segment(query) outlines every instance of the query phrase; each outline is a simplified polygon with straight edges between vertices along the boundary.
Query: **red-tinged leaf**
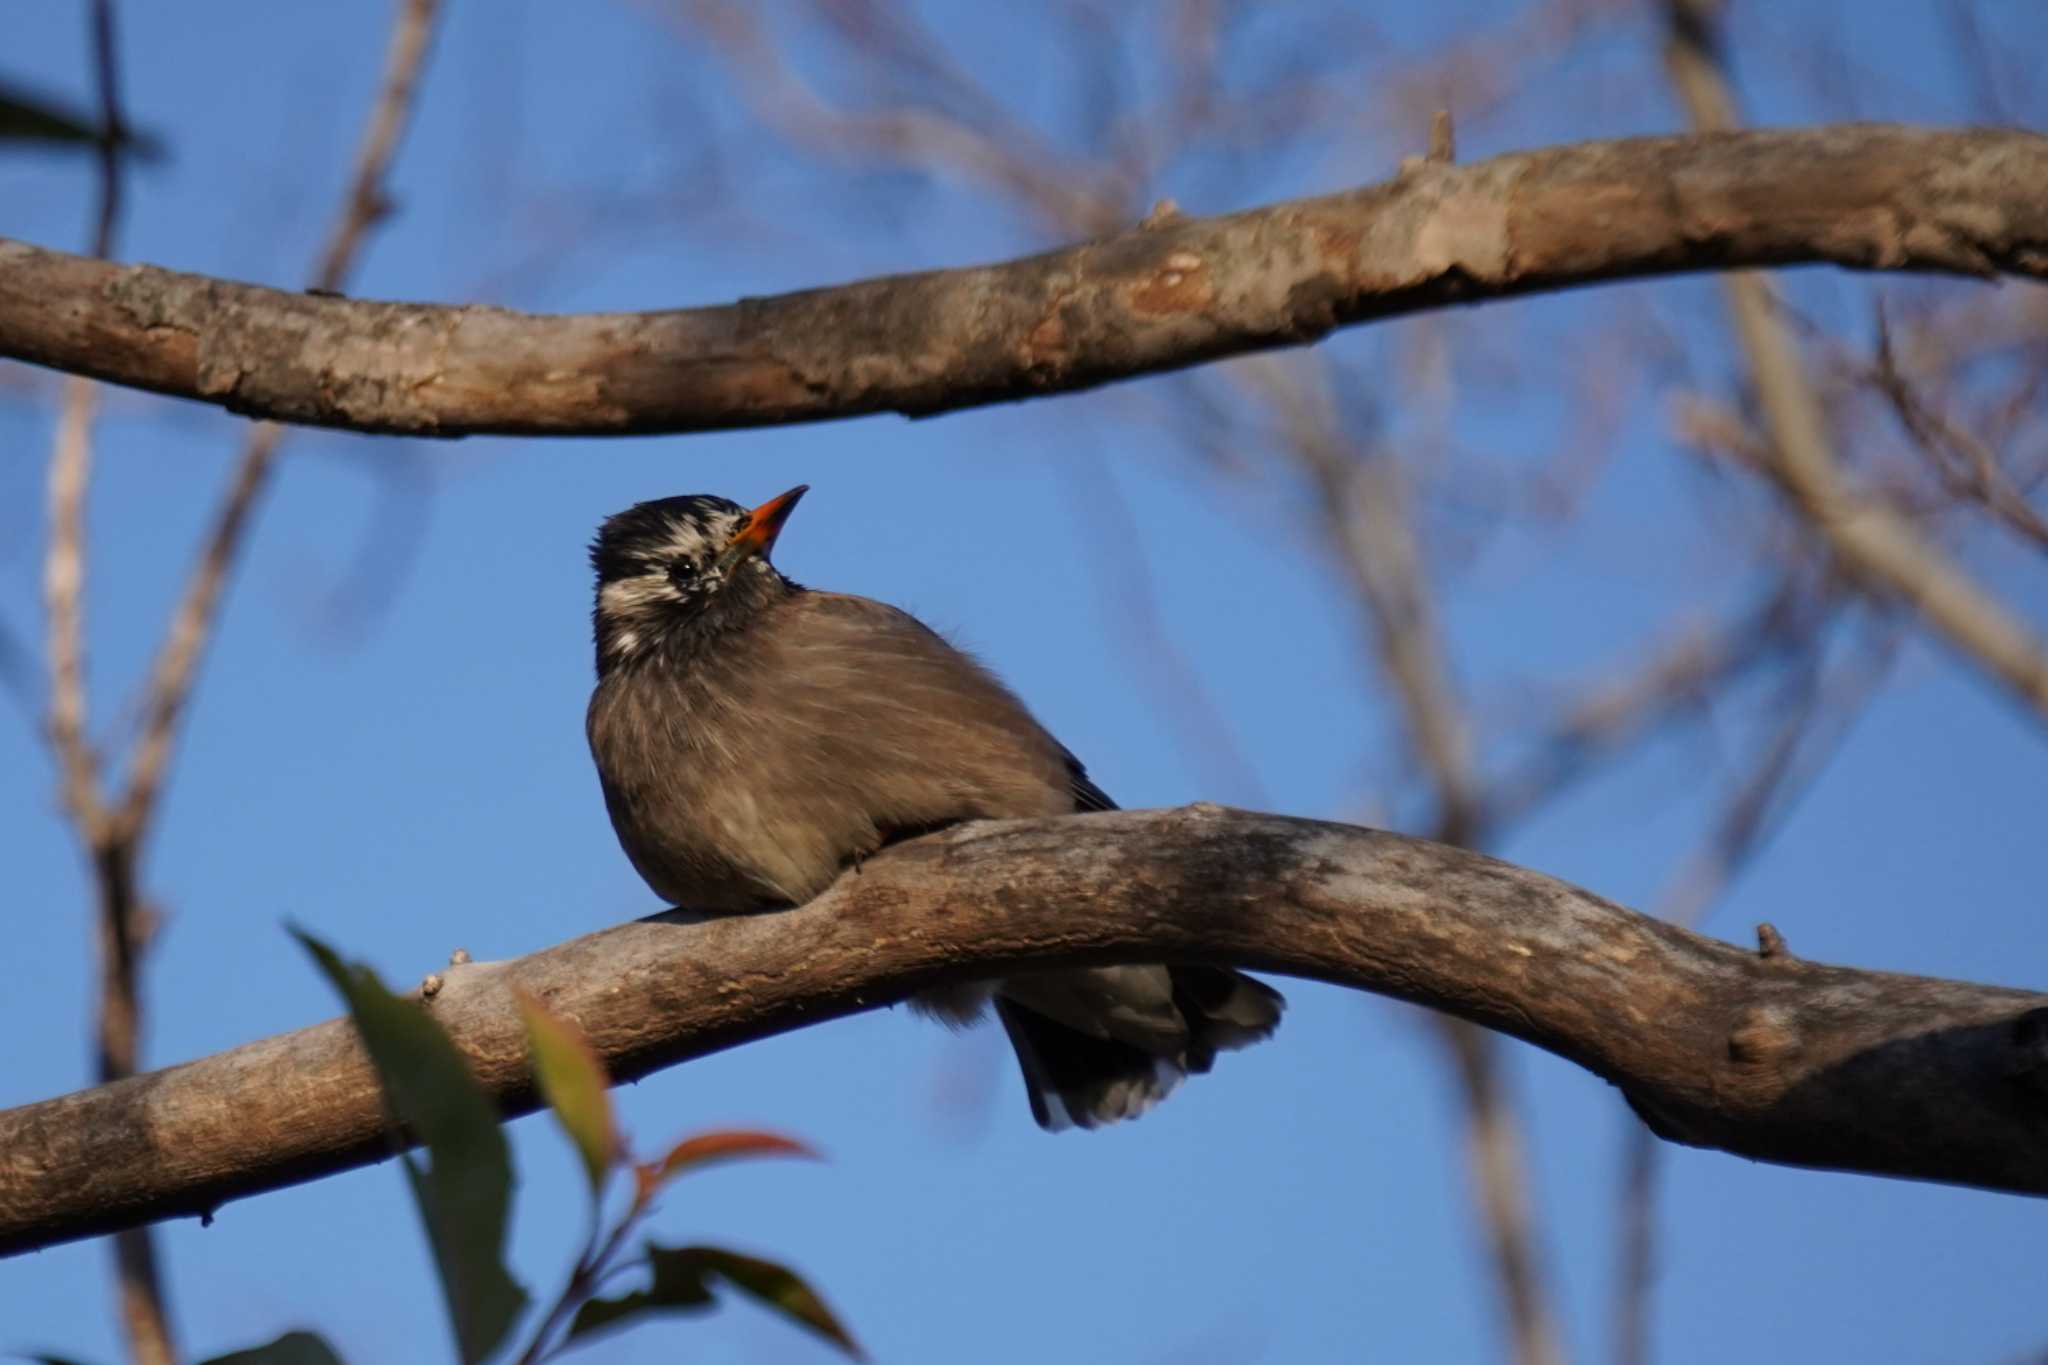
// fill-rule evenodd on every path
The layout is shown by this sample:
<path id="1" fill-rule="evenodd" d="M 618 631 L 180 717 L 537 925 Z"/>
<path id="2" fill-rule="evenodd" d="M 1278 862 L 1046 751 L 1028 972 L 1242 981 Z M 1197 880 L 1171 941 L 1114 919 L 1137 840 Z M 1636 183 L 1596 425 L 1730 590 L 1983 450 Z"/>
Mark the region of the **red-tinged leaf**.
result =
<path id="1" fill-rule="evenodd" d="M 534 995 L 515 989 L 540 1092 L 583 1160 L 593 1199 L 600 1197 L 607 1176 L 618 1161 L 620 1148 L 608 1092 L 608 1078 L 597 1055 L 578 1026 L 548 1010 Z"/>
<path id="2" fill-rule="evenodd" d="M 695 1135 L 679 1142 L 660 1160 L 637 1168 L 643 1196 L 650 1195 L 663 1184 L 691 1170 L 722 1161 L 761 1156 L 790 1156 L 816 1160 L 822 1159 L 816 1151 L 800 1141 L 777 1134 L 762 1131 L 726 1130 Z"/>
<path id="3" fill-rule="evenodd" d="M 714 1302 L 713 1287 L 721 1281 L 822 1336 L 857 1361 L 866 1359 L 859 1346 L 817 1295 L 801 1278 L 783 1265 L 714 1247 L 701 1246 L 671 1249 L 649 1243 L 645 1260 L 650 1272 L 650 1288 L 611 1299 L 594 1299 L 582 1305 L 571 1325 L 567 1340 L 631 1323 L 634 1318 L 658 1312 L 693 1312 L 708 1309 Z"/>

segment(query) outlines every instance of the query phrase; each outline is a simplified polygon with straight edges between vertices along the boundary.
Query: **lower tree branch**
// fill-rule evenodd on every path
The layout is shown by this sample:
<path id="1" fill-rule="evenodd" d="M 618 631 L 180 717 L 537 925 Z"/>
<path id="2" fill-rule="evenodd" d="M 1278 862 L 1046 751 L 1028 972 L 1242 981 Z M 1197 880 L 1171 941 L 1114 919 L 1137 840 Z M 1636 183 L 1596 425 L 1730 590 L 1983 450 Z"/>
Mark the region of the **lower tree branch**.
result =
<path id="1" fill-rule="evenodd" d="M 2048 277 L 2048 137 L 2013 130 L 1843 126 L 1591 142 L 1504 155 L 1463 166 L 1423 160 L 1384 184 L 1212 218 L 1167 217 L 1088 244 L 995 265 L 896 276 L 716 306 L 655 312 L 538 316 L 491 308 L 345 300 L 139 266 L 116 266 L 0 239 L 0 356 L 211 403 L 273 421 L 417 434 L 654 434 L 819 420 L 885 411 L 921 415 L 1079 389 L 1246 352 L 1308 343 L 1339 327 L 1443 307 L 1626 278 L 1702 270 L 1826 263 L 1855 268 Z"/>
<path id="2" fill-rule="evenodd" d="M 798 910 L 693 923 L 656 919 L 617 926 L 514 961 L 450 968 L 431 1006 L 510 1116 L 536 1105 L 512 987 L 527 989 L 585 1029 L 615 1080 L 629 1080 L 694 1056 L 896 1001 L 929 986 L 1023 969 L 1152 959 L 1229 963 L 1319 979 L 1430 1006 L 1542 1046 L 1615 1083 L 1661 1137 L 1772 1162 L 1909 1177 L 2048 1196 L 2048 995 L 1809 963 L 1782 950 L 1751 952 L 1646 918 L 1548 877 L 1445 845 L 1347 826 L 1199 805 L 1182 809 L 966 825 L 891 849 Z M 346 1020 L 334 1020 L 184 1065 L 0 1113 L 0 1253 L 24 1250 L 175 1215 L 207 1215 L 224 1201 L 372 1162 L 389 1153 L 377 1084 Z"/>

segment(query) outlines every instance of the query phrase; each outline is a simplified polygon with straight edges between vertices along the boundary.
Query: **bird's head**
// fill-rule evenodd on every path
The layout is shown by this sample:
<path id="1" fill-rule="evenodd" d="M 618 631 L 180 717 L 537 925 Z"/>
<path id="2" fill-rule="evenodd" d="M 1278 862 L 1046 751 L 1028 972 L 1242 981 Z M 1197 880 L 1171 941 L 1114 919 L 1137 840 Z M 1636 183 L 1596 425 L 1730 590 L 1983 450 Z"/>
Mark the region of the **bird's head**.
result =
<path id="1" fill-rule="evenodd" d="M 738 624 L 795 588 L 770 563 L 769 554 L 784 522 L 808 487 L 801 485 L 751 510 L 725 499 L 707 495 L 687 495 L 642 502 L 603 522 L 589 551 L 596 578 L 594 625 L 599 675 L 665 645 L 685 644 Z"/>

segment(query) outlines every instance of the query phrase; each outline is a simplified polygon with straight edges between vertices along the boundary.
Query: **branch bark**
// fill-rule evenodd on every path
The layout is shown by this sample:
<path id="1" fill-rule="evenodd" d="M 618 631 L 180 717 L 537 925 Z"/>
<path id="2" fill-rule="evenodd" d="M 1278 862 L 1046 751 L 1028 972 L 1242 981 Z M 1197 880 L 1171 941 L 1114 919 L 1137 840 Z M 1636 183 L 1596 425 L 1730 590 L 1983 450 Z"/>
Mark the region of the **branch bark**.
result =
<path id="1" fill-rule="evenodd" d="M 2027 132 L 1847 125 L 1583 143 L 1456 165 L 1422 161 L 1380 185 L 1210 219 L 1170 218 L 1085 245 L 997 265 L 903 275 L 712 307 L 657 312 L 542 316 L 491 308 L 360 301 L 289 292 L 143 266 L 117 266 L 0 239 L 0 355 L 211 404 L 274 421 L 410 434 L 650 434 L 800 422 L 890 411 L 916 416 L 1092 386 L 1246 352 L 1312 342 L 1335 328 L 1447 306 L 1646 275 L 1802 264 L 2048 278 L 2048 138 Z"/>
<path id="2" fill-rule="evenodd" d="M 1821 965 L 1792 958 L 1776 939 L 1754 953 L 1641 916 L 1550 878 L 1449 846 L 1358 828 L 1199 805 L 1182 809 L 963 826 L 892 849 L 795 911 L 684 924 L 658 919 L 617 926 L 515 961 L 451 968 L 431 1005 L 510 1116 L 536 1105 L 512 987 L 530 990 L 587 1031 L 615 1080 L 630 1080 L 690 1057 L 894 1001 L 936 984 L 1030 968 L 1155 959 L 1233 963 L 1329 981 L 1430 1006 L 1545 1047 L 1614 1082 L 1662 1137 L 1764 1160 L 2048 1195 L 2048 995 Z M 223 1201 L 365 1164 L 389 1153 L 375 1080 L 346 1020 L 333 1020 L 185 1065 L 0 1113 L 0 1253 L 20 1251 L 165 1217 L 210 1213 Z"/>

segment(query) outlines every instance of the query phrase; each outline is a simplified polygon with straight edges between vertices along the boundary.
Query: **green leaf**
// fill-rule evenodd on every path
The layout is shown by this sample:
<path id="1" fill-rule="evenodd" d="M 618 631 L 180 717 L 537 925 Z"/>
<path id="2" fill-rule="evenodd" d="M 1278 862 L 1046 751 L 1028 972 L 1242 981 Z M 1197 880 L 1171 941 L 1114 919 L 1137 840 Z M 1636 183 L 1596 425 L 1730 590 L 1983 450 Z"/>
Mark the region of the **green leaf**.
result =
<path id="1" fill-rule="evenodd" d="M 213 1358 L 202 1365 L 343 1365 L 342 1359 L 321 1336 L 307 1331 L 292 1331 L 267 1344 Z"/>
<path id="2" fill-rule="evenodd" d="M 705 1268 L 675 1252 L 667 1252 L 650 1245 L 645 1262 L 651 1272 L 650 1287 L 611 1299 L 593 1298 L 578 1309 L 565 1341 L 628 1323 L 632 1318 L 658 1311 L 685 1312 L 708 1309 L 715 1304 L 715 1296 L 705 1280 Z"/>
<path id="3" fill-rule="evenodd" d="M 104 140 L 100 123 L 53 101 L 8 83 L 0 83 L 0 141 L 30 141 L 89 147 Z M 153 136 L 124 129 L 116 141 L 142 159 L 154 159 L 162 154 L 162 146 Z"/>
<path id="4" fill-rule="evenodd" d="M 619 1158 L 619 1144 L 608 1094 L 608 1079 L 600 1061 L 580 1028 L 551 1012 L 531 993 L 516 989 L 515 996 L 524 1024 L 540 1092 L 583 1160 L 593 1200 L 601 1196 L 605 1180 Z"/>
<path id="5" fill-rule="evenodd" d="M 635 1169 L 643 1201 L 668 1181 L 688 1171 L 721 1161 L 758 1156 L 777 1155 L 822 1159 L 816 1151 L 802 1142 L 775 1133 L 743 1130 L 725 1130 L 696 1135 L 678 1142 L 660 1161 L 642 1165 Z"/>
<path id="6" fill-rule="evenodd" d="M 713 1247 L 686 1248 L 709 1260 L 715 1272 L 768 1307 L 812 1329 L 856 1359 L 864 1359 L 860 1348 L 812 1289 L 792 1271 L 778 1264 Z"/>
<path id="7" fill-rule="evenodd" d="M 526 1294 L 505 1269 L 503 1251 L 513 1178 L 508 1148 L 495 1107 L 446 1033 L 419 1003 L 392 994 L 366 965 L 344 963 L 328 946 L 296 929 L 291 930 L 345 999 L 396 1120 L 426 1147 L 432 1164 L 425 1167 L 410 1153 L 400 1155 L 433 1250 L 461 1360 L 467 1365 L 483 1360 L 504 1340 L 526 1303 Z"/>
<path id="8" fill-rule="evenodd" d="M 856 1361 L 865 1359 L 861 1349 L 818 1296 L 797 1274 L 779 1264 L 714 1247 L 700 1246 L 670 1249 L 649 1243 L 645 1258 L 651 1274 L 650 1288 L 611 1299 L 594 1299 L 581 1306 L 572 1323 L 567 1340 L 626 1324 L 635 1317 L 659 1311 L 699 1311 L 713 1305 L 715 1284 L 723 1281 L 784 1316 L 822 1335 Z"/>

